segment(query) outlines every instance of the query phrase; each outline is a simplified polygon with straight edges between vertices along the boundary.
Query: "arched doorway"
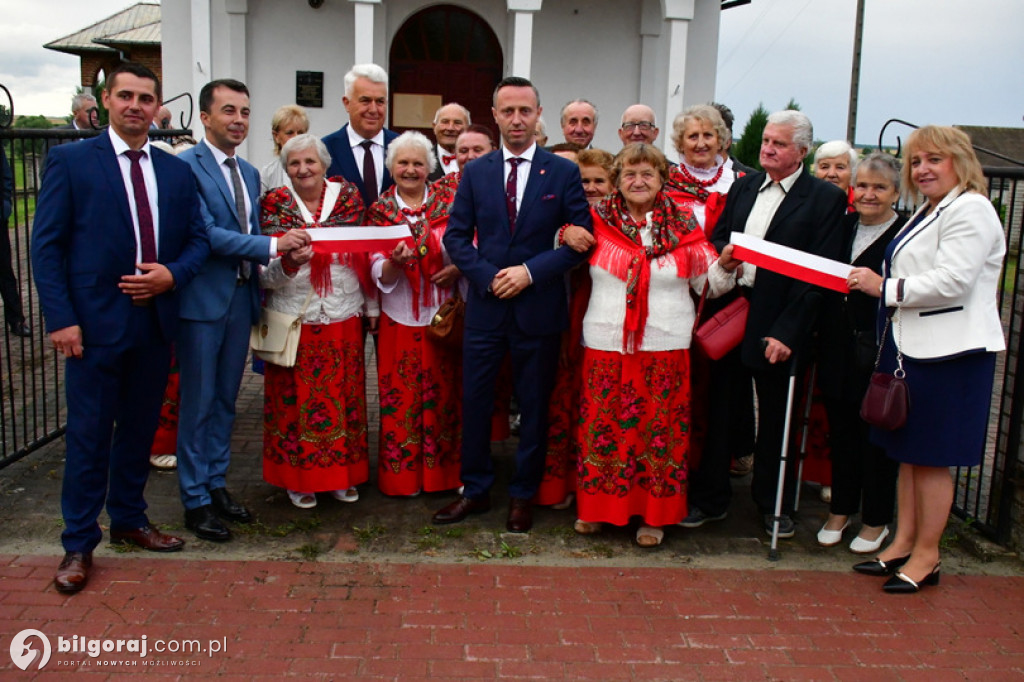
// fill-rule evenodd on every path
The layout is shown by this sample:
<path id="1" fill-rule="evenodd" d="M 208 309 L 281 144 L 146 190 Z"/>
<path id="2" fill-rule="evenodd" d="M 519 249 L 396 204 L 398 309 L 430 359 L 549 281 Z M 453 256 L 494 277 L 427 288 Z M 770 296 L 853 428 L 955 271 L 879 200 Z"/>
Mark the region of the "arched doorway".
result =
<path id="1" fill-rule="evenodd" d="M 392 128 L 398 131 L 418 129 L 427 133 L 437 102 L 457 101 L 469 109 L 474 122 L 486 125 L 496 132 L 490 110 L 493 89 L 503 75 L 503 60 L 501 47 L 492 29 L 480 16 L 466 9 L 452 5 L 436 5 L 417 12 L 404 22 L 392 41 L 389 57 L 392 112 Z M 422 111 L 419 122 L 415 120 L 417 107 Z"/>

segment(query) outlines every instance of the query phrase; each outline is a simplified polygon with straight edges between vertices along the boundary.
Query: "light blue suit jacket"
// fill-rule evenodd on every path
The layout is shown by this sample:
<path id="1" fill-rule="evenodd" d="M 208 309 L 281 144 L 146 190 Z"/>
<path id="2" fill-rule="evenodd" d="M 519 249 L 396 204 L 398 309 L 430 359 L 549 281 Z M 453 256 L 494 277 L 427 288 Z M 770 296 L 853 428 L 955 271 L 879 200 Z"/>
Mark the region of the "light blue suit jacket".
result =
<path id="1" fill-rule="evenodd" d="M 259 201 L 260 181 L 258 169 L 236 156 L 251 205 L 249 224 L 243 228 L 239 223 L 231 190 L 212 152 L 204 141 L 178 156 L 191 166 L 198 187 L 203 215 L 212 252 L 192 285 L 181 295 L 181 317 L 188 320 L 209 321 L 223 317 L 235 292 L 240 263 L 244 260 L 265 265 L 269 263 L 271 238 L 260 234 L 259 217 Z M 250 293 L 252 321 L 257 322 L 259 318 L 259 281 L 255 266 L 248 284 Z"/>

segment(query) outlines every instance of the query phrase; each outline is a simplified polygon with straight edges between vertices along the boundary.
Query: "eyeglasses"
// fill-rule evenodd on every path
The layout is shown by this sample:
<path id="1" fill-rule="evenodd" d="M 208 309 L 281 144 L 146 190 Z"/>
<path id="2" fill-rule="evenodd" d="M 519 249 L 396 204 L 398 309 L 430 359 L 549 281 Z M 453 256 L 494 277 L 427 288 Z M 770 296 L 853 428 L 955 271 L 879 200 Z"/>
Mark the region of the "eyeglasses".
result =
<path id="1" fill-rule="evenodd" d="M 630 132 L 636 128 L 643 132 L 648 132 L 656 128 L 654 122 L 643 121 L 638 122 L 622 122 L 621 127 L 622 131 Z"/>

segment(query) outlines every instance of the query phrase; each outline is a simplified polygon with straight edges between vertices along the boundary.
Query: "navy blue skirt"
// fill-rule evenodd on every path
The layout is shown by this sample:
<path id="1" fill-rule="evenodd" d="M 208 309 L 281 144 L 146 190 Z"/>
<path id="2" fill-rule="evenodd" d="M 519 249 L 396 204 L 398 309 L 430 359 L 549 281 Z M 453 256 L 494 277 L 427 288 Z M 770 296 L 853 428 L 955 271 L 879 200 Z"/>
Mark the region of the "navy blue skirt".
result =
<path id="1" fill-rule="evenodd" d="M 889 432 L 871 428 L 871 441 L 884 449 L 889 457 L 901 463 L 936 467 L 955 466 L 971 467 L 979 465 L 984 451 L 995 367 L 996 353 L 979 352 L 937 361 L 916 361 L 903 357 L 910 398 L 910 408 L 907 422 L 902 428 Z M 896 366 L 894 345 L 886 341 L 878 371 L 893 372 Z"/>

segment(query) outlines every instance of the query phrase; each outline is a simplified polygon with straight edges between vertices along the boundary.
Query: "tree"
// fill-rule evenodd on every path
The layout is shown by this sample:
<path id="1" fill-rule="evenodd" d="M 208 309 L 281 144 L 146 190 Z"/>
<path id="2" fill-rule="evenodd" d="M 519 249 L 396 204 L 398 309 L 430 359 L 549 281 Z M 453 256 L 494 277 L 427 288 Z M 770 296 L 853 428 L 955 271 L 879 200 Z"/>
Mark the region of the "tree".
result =
<path id="1" fill-rule="evenodd" d="M 35 115 L 23 116 L 17 116 L 13 125 L 14 128 L 31 129 L 48 129 L 53 127 L 49 120 L 45 116 L 39 115 Z M 27 143 L 34 149 L 36 154 L 41 154 L 44 148 L 45 140 L 41 139 L 35 139 Z"/>
<path id="2" fill-rule="evenodd" d="M 758 107 L 752 112 L 740 136 L 732 147 L 731 154 L 742 163 L 757 170 L 762 170 L 759 161 L 759 154 L 762 136 L 769 114 L 761 102 Z"/>

